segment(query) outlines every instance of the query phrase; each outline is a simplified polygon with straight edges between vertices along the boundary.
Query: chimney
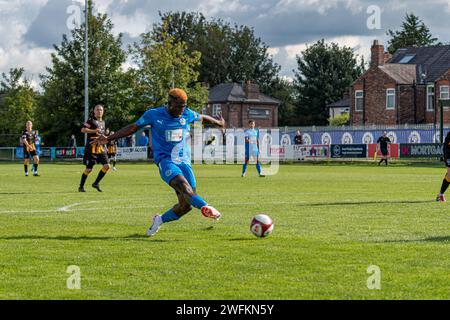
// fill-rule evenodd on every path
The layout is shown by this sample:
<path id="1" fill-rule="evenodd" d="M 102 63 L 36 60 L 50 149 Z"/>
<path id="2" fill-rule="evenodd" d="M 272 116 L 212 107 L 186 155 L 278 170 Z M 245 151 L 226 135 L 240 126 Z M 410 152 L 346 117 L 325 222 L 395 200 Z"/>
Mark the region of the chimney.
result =
<path id="1" fill-rule="evenodd" d="M 383 66 L 385 63 L 385 57 L 384 46 L 379 44 L 378 40 L 374 40 L 373 44 L 371 48 L 371 62 L 370 66 L 373 67 Z"/>
<path id="2" fill-rule="evenodd" d="M 252 84 L 251 81 L 247 81 L 244 85 L 244 90 L 246 98 L 249 99 L 255 100 L 259 99 L 259 95 L 260 93 L 259 89 L 259 85 L 255 84 Z"/>
<path id="3" fill-rule="evenodd" d="M 385 64 L 392 58 L 392 54 L 391 54 L 388 52 L 384 52 L 384 64 Z"/>

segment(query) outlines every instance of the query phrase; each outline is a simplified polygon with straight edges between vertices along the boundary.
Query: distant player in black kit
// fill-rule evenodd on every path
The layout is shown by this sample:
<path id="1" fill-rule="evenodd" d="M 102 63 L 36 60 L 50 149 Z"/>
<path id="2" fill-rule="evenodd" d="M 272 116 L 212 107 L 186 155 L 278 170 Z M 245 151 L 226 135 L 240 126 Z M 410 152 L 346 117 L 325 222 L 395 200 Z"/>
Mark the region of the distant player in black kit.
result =
<path id="1" fill-rule="evenodd" d="M 83 133 L 87 133 L 87 141 L 85 148 L 83 162 L 86 168 L 82 175 L 79 188 L 79 192 L 85 192 L 84 185 L 88 176 L 92 171 L 95 164 L 102 164 L 102 168 L 99 173 L 95 181 L 91 186 L 101 192 L 102 191 L 99 185 L 100 182 L 109 170 L 106 145 L 90 144 L 92 138 L 105 134 L 105 122 L 103 118 L 104 109 L 102 105 L 96 105 L 94 109 L 94 116 L 87 121 L 81 131 Z"/>
<path id="2" fill-rule="evenodd" d="M 389 155 L 388 146 L 391 142 L 391 141 L 388 136 L 387 138 L 387 133 L 388 132 L 384 131 L 382 136 L 377 140 L 378 147 L 382 154 L 380 162 L 379 161 L 378 165 L 382 165 L 381 164 L 384 160 L 387 167 L 388 163 L 388 159 Z"/>
<path id="3" fill-rule="evenodd" d="M 447 168 L 447 172 L 444 178 L 442 183 L 440 192 L 437 197 L 435 201 L 442 202 L 446 202 L 446 200 L 444 194 L 448 188 L 450 184 L 450 132 L 449 130 L 445 139 L 443 148 L 444 162 Z"/>
<path id="4" fill-rule="evenodd" d="M 29 160 L 31 156 L 34 162 L 33 167 L 34 176 L 39 176 L 38 171 L 39 157 L 36 151 L 35 140 L 36 142 L 37 137 L 36 133 L 32 130 L 32 122 L 27 120 L 26 125 L 26 130 L 22 134 L 21 138 L 23 143 L 24 163 L 24 168 L 25 176 L 28 176 L 28 170 Z"/>
<path id="5" fill-rule="evenodd" d="M 113 167 L 112 166 L 113 171 L 116 171 L 116 161 L 117 145 L 117 141 L 115 140 L 111 140 L 113 141 L 109 141 L 107 145 L 107 152 L 108 160 L 112 163 Z M 110 133 L 108 129 L 106 136 L 109 136 L 114 134 L 116 132 L 112 131 Z"/>

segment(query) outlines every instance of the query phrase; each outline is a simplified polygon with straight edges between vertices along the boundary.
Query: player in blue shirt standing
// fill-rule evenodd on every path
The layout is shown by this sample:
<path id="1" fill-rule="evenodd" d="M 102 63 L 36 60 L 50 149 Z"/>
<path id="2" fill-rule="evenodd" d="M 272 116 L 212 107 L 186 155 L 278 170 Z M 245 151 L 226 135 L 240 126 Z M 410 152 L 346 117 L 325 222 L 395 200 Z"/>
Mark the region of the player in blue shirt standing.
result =
<path id="1" fill-rule="evenodd" d="M 114 134 L 107 137 L 103 135 L 94 138 L 92 143 L 103 144 L 133 134 L 143 127 L 151 125 L 152 144 L 155 162 L 158 166 L 161 178 L 176 191 L 178 203 L 164 214 L 154 216 L 152 225 L 147 232 L 147 236 L 153 236 L 159 229 L 162 224 L 177 220 L 190 211 L 194 207 L 201 210 L 203 216 L 218 220 L 221 215 L 219 211 L 205 202 L 196 192 L 196 180 L 191 165 L 190 151 L 186 152 L 186 137 L 190 124 L 196 121 L 206 121 L 221 128 L 225 128 L 225 122 L 221 115 L 218 119 L 205 115 L 201 115 L 193 111 L 186 106 L 187 100 L 187 95 L 184 90 L 176 88 L 169 91 L 168 105 L 157 108 L 147 110 L 138 121 L 123 128 Z"/>
<path id="2" fill-rule="evenodd" d="M 259 160 L 259 154 L 260 156 L 259 147 L 259 130 L 254 128 L 256 124 L 254 120 L 249 120 L 248 124 L 250 128 L 245 131 L 245 160 L 242 171 L 242 177 L 245 177 L 246 172 L 248 164 L 251 156 L 256 160 L 256 167 L 259 177 L 265 177 L 261 173 L 261 166 Z"/>

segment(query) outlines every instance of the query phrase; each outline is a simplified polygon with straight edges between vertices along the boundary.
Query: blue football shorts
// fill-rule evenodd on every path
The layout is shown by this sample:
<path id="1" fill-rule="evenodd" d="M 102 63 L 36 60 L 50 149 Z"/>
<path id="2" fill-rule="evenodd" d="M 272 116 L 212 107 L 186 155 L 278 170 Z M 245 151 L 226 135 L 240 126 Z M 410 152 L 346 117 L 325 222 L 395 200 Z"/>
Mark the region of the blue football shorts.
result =
<path id="1" fill-rule="evenodd" d="M 170 185 L 170 183 L 176 176 L 180 175 L 184 177 L 188 182 L 193 189 L 197 188 L 196 187 L 196 180 L 190 163 L 180 162 L 174 162 L 171 158 L 161 160 L 158 165 L 161 178 L 168 184 Z"/>

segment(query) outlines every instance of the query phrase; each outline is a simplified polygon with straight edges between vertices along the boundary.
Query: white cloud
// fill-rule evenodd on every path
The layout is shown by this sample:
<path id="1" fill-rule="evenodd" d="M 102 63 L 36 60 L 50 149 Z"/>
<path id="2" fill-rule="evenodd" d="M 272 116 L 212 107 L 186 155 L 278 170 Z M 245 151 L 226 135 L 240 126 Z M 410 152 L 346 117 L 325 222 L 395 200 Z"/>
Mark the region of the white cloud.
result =
<path id="1" fill-rule="evenodd" d="M 94 0 L 98 11 L 108 13 L 114 25 L 114 33 L 126 33 L 125 38 L 129 43 L 159 20 L 158 11 L 201 11 L 206 17 L 219 17 L 232 23 L 245 24 L 255 28 L 256 34 L 270 47 L 269 53 L 282 67 L 281 76 L 292 77 L 292 69 L 296 69 L 296 58 L 307 46 L 322 38 L 355 48 L 356 53 L 365 57 L 366 61 L 370 59 L 370 47 L 374 38 L 378 38 L 382 43 L 386 43 L 385 33 L 387 29 L 398 29 L 406 11 L 417 13 L 441 42 L 448 42 L 450 37 L 447 31 L 450 26 L 450 20 L 446 19 L 450 11 L 450 0 L 409 1 L 405 0 L 248 0 L 153 0 L 149 1 L 135 0 Z M 24 36 L 44 5 L 48 4 L 50 0 L 0 0 L 0 72 L 6 72 L 10 67 L 24 66 L 30 74 L 37 74 L 44 71 L 50 60 L 51 48 L 41 48 L 45 44 L 31 45 L 28 38 Z M 382 30 L 368 30 L 366 26 L 366 8 L 374 4 L 379 5 L 382 10 Z M 56 41 L 44 32 L 37 32 L 43 40 Z M 70 1 L 84 5 L 84 0 L 63 0 Z M 129 68 L 129 63 L 123 68 Z"/>
<path id="2" fill-rule="evenodd" d="M 281 76 L 292 78 L 293 74 L 292 70 L 296 70 L 297 66 L 296 57 L 302 55 L 300 54 L 315 42 L 309 43 L 302 43 L 280 47 L 272 48 L 269 49 L 269 53 L 273 55 L 274 61 L 282 66 L 282 68 L 280 72 Z M 359 62 L 363 56 L 367 63 L 370 59 L 370 49 L 374 38 L 370 36 L 341 36 L 339 37 L 328 38 L 324 41 L 328 43 L 332 42 L 336 43 L 340 46 L 346 46 L 352 48 L 359 58 Z M 385 42 L 385 39 L 379 39 L 381 43 Z"/>
<path id="3" fill-rule="evenodd" d="M 219 14 L 230 13 L 235 13 L 237 12 L 242 13 L 248 11 L 250 8 L 250 6 L 245 4 L 238 0 L 209 0 L 205 1 L 201 1 L 198 6 L 198 10 L 206 16 L 215 16 Z"/>

